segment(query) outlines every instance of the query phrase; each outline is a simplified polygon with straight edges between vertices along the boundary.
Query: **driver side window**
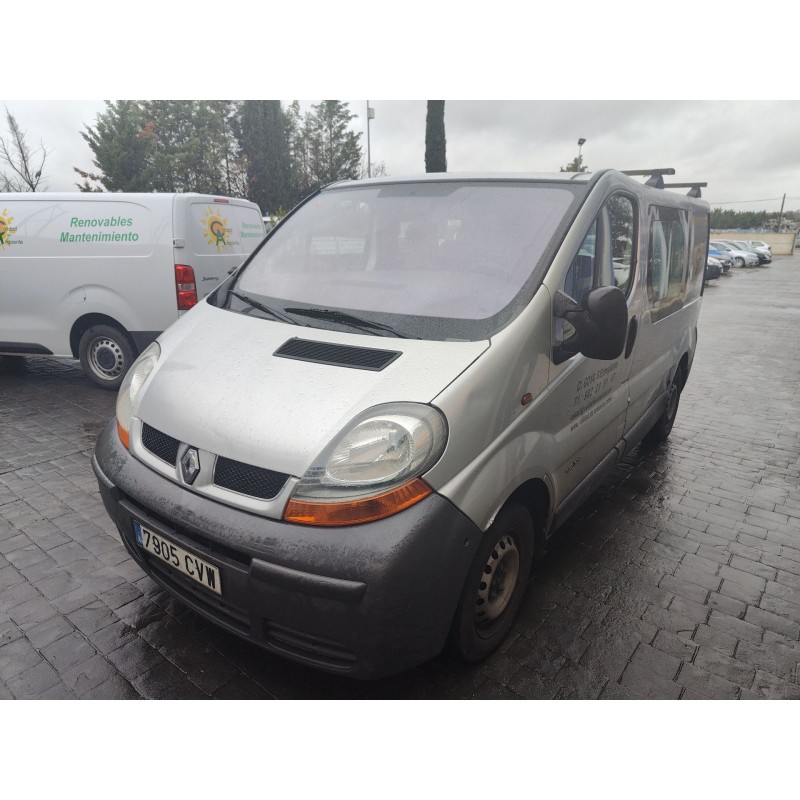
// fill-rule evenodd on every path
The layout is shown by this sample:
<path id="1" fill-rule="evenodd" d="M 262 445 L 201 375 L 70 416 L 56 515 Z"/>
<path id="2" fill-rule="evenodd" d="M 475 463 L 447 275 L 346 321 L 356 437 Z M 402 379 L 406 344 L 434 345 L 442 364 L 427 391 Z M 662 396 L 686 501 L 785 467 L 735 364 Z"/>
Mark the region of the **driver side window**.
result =
<path id="1" fill-rule="evenodd" d="M 617 286 L 627 295 L 631 288 L 635 265 L 637 230 L 637 207 L 632 197 L 617 193 L 606 200 L 600 212 L 591 225 L 566 274 L 562 291 L 584 307 L 589 293 L 594 289 L 607 286 Z M 555 337 L 558 343 L 568 343 L 575 332 L 573 326 L 564 319 L 556 319 Z"/>

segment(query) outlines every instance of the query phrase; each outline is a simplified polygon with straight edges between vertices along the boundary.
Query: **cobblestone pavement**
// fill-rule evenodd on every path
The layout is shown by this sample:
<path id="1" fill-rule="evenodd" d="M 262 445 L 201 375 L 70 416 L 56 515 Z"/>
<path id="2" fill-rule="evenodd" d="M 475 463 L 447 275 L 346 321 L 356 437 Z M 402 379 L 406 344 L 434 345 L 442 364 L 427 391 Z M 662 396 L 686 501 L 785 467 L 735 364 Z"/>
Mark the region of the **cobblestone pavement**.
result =
<path id="1" fill-rule="evenodd" d="M 74 362 L 31 359 L 21 365 L 0 358 L 0 698 L 742 698 L 800 698 L 800 348 L 800 256 L 778 259 L 769 267 L 736 270 L 706 287 L 698 352 L 671 438 L 654 450 L 639 449 L 575 515 L 533 577 L 519 619 L 501 651 L 479 665 L 463 666 L 443 656 L 403 675 L 370 684 L 338 678 L 276 658 L 208 624 L 157 587 L 128 557 L 101 503 L 89 461 L 96 435 L 114 412 L 115 396 L 91 385 Z"/>

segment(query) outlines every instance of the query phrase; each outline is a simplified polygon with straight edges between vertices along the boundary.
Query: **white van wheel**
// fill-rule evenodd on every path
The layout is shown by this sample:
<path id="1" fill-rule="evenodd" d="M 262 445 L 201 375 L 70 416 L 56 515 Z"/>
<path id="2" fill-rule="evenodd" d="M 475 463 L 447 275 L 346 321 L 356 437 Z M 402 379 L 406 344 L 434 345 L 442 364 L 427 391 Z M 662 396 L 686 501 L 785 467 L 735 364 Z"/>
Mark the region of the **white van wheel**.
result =
<path id="1" fill-rule="evenodd" d="M 530 512 L 521 504 L 511 503 L 501 510 L 485 534 L 468 573 L 451 631 L 450 646 L 457 656 L 468 661 L 477 661 L 487 656 L 500 645 L 510 629 L 522 601 L 532 565 L 534 528 Z"/>
<path id="2" fill-rule="evenodd" d="M 79 354 L 82 367 L 91 380 L 103 388 L 111 390 L 118 389 L 124 377 L 134 360 L 135 356 L 134 348 L 127 336 L 120 329 L 107 325 L 98 325 L 90 328 L 82 335 L 79 345 Z"/>

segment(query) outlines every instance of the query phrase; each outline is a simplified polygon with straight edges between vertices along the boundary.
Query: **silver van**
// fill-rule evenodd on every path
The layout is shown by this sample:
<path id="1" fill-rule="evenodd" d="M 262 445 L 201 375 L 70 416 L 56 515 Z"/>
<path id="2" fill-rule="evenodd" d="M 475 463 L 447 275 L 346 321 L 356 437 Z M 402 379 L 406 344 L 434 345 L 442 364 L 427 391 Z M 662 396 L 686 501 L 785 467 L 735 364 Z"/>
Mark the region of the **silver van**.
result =
<path id="1" fill-rule="evenodd" d="M 400 672 L 449 648 L 463 659 L 480 660 L 502 643 L 521 604 L 533 563 L 559 526 L 640 439 L 663 440 L 669 435 L 694 356 L 708 245 L 709 209 L 695 186 L 687 196 L 663 189 L 663 170 L 654 170 L 646 183 L 610 169 L 596 174 L 446 175 L 336 183 L 311 196 L 276 227 L 238 271 L 143 351 L 119 391 L 116 415 L 97 442 L 93 463 L 104 502 L 132 556 L 155 581 L 211 621 L 272 652 L 329 671 L 364 678 Z"/>

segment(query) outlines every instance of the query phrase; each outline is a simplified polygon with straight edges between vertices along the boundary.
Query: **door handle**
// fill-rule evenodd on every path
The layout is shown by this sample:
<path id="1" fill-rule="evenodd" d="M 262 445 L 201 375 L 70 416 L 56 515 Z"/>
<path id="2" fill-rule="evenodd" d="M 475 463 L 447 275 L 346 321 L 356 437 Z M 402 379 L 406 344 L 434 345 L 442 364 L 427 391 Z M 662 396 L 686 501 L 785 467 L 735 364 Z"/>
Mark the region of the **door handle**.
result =
<path id="1" fill-rule="evenodd" d="M 630 321 L 628 329 L 628 332 L 625 350 L 625 358 L 627 359 L 630 355 L 633 349 L 638 331 L 638 321 L 635 315 Z"/>

